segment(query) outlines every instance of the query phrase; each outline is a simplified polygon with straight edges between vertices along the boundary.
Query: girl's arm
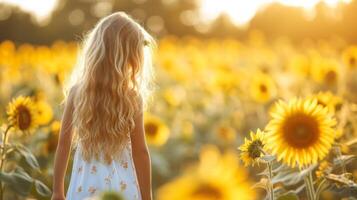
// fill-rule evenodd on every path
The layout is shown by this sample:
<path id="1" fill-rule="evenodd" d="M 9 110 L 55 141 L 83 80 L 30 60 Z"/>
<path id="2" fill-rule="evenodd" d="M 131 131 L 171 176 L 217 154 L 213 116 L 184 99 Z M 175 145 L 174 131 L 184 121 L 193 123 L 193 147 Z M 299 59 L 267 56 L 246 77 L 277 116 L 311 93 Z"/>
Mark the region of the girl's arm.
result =
<path id="1" fill-rule="evenodd" d="M 141 192 L 142 200 L 152 200 L 151 183 L 151 164 L 150 157 L 147 145 L 145 139 L 145 133 L 144 128 L 143 117 L 142 106 L 141 108 L 141 113 L 136 116 L 135 121 L 135 127 L 133 132 L 131 136 L 133 158 L 135 166 L 137 176 Z"/>
<path id="2" fill-rule="evenodd" d="M 69 158 L 72 140 L 73 133 L 72 128 L 72 123 L 73 101 L 73 89 L 71 89 L 67 101 L 65 105 L 64 112 L 62 117 L 62 121 L 61 125 L 59 138 L 56 152 L 55 157 L 54 166 L 53 187 L 53 191 L 52 200 L 65 200 L 64 181 L 68 163 L 68 158 Z"/>

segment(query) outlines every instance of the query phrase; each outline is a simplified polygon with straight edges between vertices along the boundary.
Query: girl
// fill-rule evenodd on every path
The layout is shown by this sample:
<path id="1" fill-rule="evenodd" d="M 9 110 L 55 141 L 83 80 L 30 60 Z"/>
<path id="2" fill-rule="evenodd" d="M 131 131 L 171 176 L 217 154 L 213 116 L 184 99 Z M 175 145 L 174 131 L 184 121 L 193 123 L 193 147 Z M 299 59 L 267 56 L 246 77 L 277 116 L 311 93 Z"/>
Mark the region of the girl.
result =
<path id="1" fill-rule="evenodd" d="M 74 200 L 91 199 L 106 190 L 113 190 L 121 193 L 124 199 L 131 200 L 141 199 L 146 200 L 152 200 L 151 185 L 151 174 L 150 159 L 145 139 L 143 124 L 143 105 L 147 96 L 150 64 L 146 65 L 151 48 L 154 41 L 146 31 L 137 23 L 124 13 L 118 12 L 102 19 L 85 38 L 79 61 L 69 86 L 65 91 L 65 105 L 58 145 L 55 156 L 52 200 Z M 66 197 L 64 190 L 64 181 L 73 135 L 76 140 L 76 150 L 74 158 L 71 177 Z"/>

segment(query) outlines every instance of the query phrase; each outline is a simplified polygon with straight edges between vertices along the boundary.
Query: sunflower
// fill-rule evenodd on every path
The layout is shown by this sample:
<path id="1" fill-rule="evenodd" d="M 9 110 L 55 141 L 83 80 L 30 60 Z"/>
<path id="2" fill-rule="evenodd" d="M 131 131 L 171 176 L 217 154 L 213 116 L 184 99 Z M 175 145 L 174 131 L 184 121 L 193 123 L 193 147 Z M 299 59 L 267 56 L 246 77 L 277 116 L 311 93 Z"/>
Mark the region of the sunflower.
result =
<path id="1" fill-rule="evenodd" d="M 251 82 L 250 89 L 252 99 L 260 103 L 265 103 L 272 99 L 276 94 L 277 90 L 276 89 L 276 85 L 273 79 L 268 75 L 264 73 L 258 73 L 252 78 Z"/>
<path id="2" fill-rule="evenodd" d="M 38 125 L 37 115 L 36 108 L 34 103 L 31 99 L 30 97 L 26 97 L 20 96 L 15 99 L 14 99 L 8 104 L 7 108 L 8 120 L 11 126 L 15 128 L 16 129 L 23 131 L 31 131 L 37 127 Z"/>
<path id="3" fill-rule="evenodd" d="M 309 75 L 310 71 L 310 62 L 308 57 L 303 55 L 296 55 L 291 59 L 289 64 L 288 66 L 289 68 L 294 74 L 299 75 L 303 77 L 307 77 Z"/>
<path id="4" fill-rule="evenodd" d="M 164 144 L 167 140 L 169 136 L 169 130 L 167 126 L 163 123 L 161 119 L 155 116 L 148 114 L 145 115 L 145 120 L 144 125 L 146 138 L 148 142 L 148 143 L 156 146 L 160 146 Z"/>
<path id="5" fill-rule="evenodd" d="M 217 70 L 216 71 L 214 76 L 213 77 L 212 82 L 213 80 L 212 87 L 221 91 L 230 92 L 235 91 L 236 88 L 240 85 L 241 79 L 240 72 L 231 70 L 233 69 L 226 69 L 229 67 L 222 66 L 221 69 Z"/>
<path id="6" fill-rule="evenodd" d="M 245 166 L 253 165 L 257 162 L 259 158 L 263 156 L 263 154 L 262 150 L 263 150 L 265 145 L 264 136 L 265 133 L 258 129 L 256 133 L 250 132 L 250 139 L 245 138 L 245 142 L 238 148 L 241 152 L 240 156 L 241 160 L 243 160 Z"/>
<path id="7" fill-rule="evenodd" d="M 53 112 L 50 104 L 48 103 L 44 100 L 39 100 L 35 102 L 36 109 L 38 114 L 38 124 L 41 125 L 45 125 L 49 123 L 52 120 L 53 116 Z"/>
<path id="8" fill-rule="evenodd" d="M 339 67 L 338 63 L 332 60 L 330 60 L 319 58 L 315 58 L 311 69 L 311 73 L 312 77 L 317 83 L 324 84 L 327 86 L 336 86 L 336 83 L 337 85 L 340 74 Z"/>
<path id="9" fill-rule="evenodd" d="M 181 87 L 170 87 L 163 92 L 163 96 L 164 98 L 170 106 L 175 107 L 176 107 L 182 104 L 182 103 L 186 97 L 186 91 Z"/>
<path id="10" fill-rule="evenodd" d="M 340 109 L 342 105 L 342 99 L 339 97 L 335 95 L 329 91 L 325 92 L 320 92 L 312 97 L 310 98 L 316 98 L 318 102 L 318 104 L 328 108 L 331 112 L 335 113 L 335 111 Z"/>
<path id="11" fill-rule="evenodd" d="M 342 59 L 345 64 L 346 65 L 350 68 L 348 69 L 356 69 L 357 67 L 357 46 L 351 46 L 349 47 L 343 51 L 342 55 Z"/>
<path id="12" fill-rule="evenodd" d="M 237 163 L 237 155 L 233 152 L 226 152 L 222 155 L 215 146 L 205 146 L 200 153 L 200 162 L 185 171 L 184 174 L 165 184 L 158 190 L 158 200 L 181 200 L 185 199 L 190 200 L 237 200 L 235 199 L 246 200 L 255 199 L 255 192 L 250 188 L 252 187 L 247 174 Z"/>
<path id="13" fill-rule="evenodd" d="M 231 127 L 227 125 L 222 123 L 223 124 L 218 125 L 215 129 L 215 133 L 216 135 L 220 140 L 225 142 L 230 143 L 234 142 L 236 138 L 236 131 Z"/>
<path id="14" fill-rule="evenodd" d="M 334 141 L 336 120 L 331 112 L 325 107 L 319 105 L 316 99 L 298 99 L 296 98 L 288 102 L 279 101 L 276 105 L 276 110 L 270 114 L 272 118 L 268 124 L 266 130 L 266 147 L 271 150 L 272 154 L 276 155 L 278 160 L 282 160 L 286 164 L 291 167 L 295 167 L 296 163 L 300 168 L 317 162 L 325 157 L 329 151 Z"/>
<path id="15" fill-rule="evenodd" d="M 331 173 L 332 169 L 332 167 L 330 163 L 326 161 L 324 161 L 320 163 L 318 168 L 315 173 L 317 178 L 320 179 L 324 177 L 326 175 L 330 173 Z"/>
<path id="16" fill-rule="evenodd" d="M 56 120 L 51 123 L 48 137 L 47 146 L 47 151 L 50 152 L 54 152 L 56 150 L 58 141 L 58 138 L 61 126 L 61 122 Z"/>

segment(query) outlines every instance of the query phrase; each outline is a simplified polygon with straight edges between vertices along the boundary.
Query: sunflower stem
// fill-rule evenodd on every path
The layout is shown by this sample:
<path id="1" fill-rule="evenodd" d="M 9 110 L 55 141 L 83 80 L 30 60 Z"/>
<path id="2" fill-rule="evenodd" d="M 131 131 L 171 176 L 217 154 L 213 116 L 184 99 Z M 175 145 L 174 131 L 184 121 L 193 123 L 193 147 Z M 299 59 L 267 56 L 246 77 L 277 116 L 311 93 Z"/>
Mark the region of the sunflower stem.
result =
<path id="1" fill-rule="evenodd" d="M 269 186 L 268 189 L 270 200 L 274 200 L 275 196 L 274 198 L 274 190 L 272 180 L 273 176 L 272 167 L 272 161 L 268 161 L 270 162 L 266 162 L 268 167 L 269 174 L 268 179 L 269 179 L 268 182 Z M 267 155 L 267 154 L 264 150 L 263 148 L 259 147 L 258 147 L 261 152 L 263 155 Z"/>
<path id="2" fill-rule="evenodd" d="M 320 196 L 320 193 L 323 191 L 325 183 L 326 183 L 326 179 L 324 178 L 320 183 L 316 191 L 315 198 L 315 200 L 319 200 Z"/>
<path id="3" fill-rule="evenodd" d="M 314 186 L 314 181 L 313 180 L 312 173 L 310 170 L 308 174 L 309 177 L 310 185 L 313 198 L 314 200 L 315 198 L 315 194 L 316 194 Z"/>
<path id="4" fill-rule="evenodd" d="M 305 188 L 307 197 L 308 200 L 312 200 L 311 191 L 311 189 L 309 181 L 307 177 L 304 177 L 305 184 Z"/>
<path id="5" fill-rule="evenodd" d="M 337 159 L 340 161 L 341 165 L 342 173 L 346 173 L 347 172 L 346 167 L 346 165 L 343 159 L 342 160 L 342 156 L 341 147 L 337 145 L 335 146 L 335 150 L 337 157 Z"/>
<path id="6" fill-rule="evenodd" d="M 274 190 L 272 181 L 273 175 L 272 168 L 272 164 L 271 162 L 267 162 L 267 164 L 269 172 L 269 192 L 270 200 L 274 200 Z"/>
<path id="7" fill-rule="evenodd" d="M 6 150 L 6 148 L 7 136 L 9 131 L 12 126 L 10 124 L 6 129 L 3 135 L 1 155 L 0 172 L 3 172 L 4 163 L 6 160 L 5 154 Z M 3 200 L 4 189 L 2 181 L 0 179 L 0 200 Z"/>
<path id="8" fill-rule="evenodd" d="M 305 181 L 305 185 L 307 193 L 308 199 L 311 200 L 315 200 L 316 194 L 315 196 L 315 191 L 314 187 L 313 182 L 311 171 L 307 172 L 307 174 L 304 179 Z"/>

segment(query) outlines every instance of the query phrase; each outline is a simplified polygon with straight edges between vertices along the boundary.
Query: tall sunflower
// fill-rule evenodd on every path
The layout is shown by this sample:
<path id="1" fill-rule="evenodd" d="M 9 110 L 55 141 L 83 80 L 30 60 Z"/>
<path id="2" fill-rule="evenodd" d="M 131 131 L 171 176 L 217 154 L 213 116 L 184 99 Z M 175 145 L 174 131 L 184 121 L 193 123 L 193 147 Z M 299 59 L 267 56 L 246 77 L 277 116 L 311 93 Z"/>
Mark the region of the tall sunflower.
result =
<path id="1" fill-rule="evenodd" d="M 266 147 L 271 150 L 272 154 L 276 155 L 278 160 L 282 160 L 282 162 L 294 168 L 297 164 L 300 168 L 317 162 L 325 157 L 329 151 L 334 141 L 335 129 L 336 121 L 332 113 L 325 107 L 319 105 L 316 99 L 296 99 L 296 98 L 288 102 L 279 101 L 276 105 L 275 111 L 271 113 L 272 120 L 268 124 L 266 130 Z"/>
<path id="2" fill-rule="evenodd" d="M 9 124 L 13 127 L 18 130 L 25 131 L 31 131 L 37 127 L 38 126 L 36 109 L 34 104 L 30 97 L 26 97 L 20 96 L 15 99 L 14 99 L 8 104 L 7 109 L 8 118 Z"/>
<path id="3" fill-rule="evenodd" d="M 144 126 L 146 138 L 149 144 L 151 144 L 155 146 L 160 146 L 164 144 L 167 140 L 169 137 L 169 130 L 165 123 L 158 117 L 146 113 L 145 116 L 144 122 Z"/>
<path id="4" fill-rule="evenodd" d="M 253 165 L 257 162 L 259 158 L 263 156 L 263 152 L 262 151 L 265 145 L 264 134 L 266 134 L 259 129 L 258 129 L 256 133 L 250 132 L 250 139 L 245 138 L 245 142 L 239 148 L 241 151 L 240 157 L 243 161 L 245 165 L 246 166 Z"/>
<path id="5" fill-rule="evenodd" d="M 184 174 L 159 188 L 158 193 L 158 200 L 234 200 L 238 199 L 243 200 L 252 200 L 256 197 L 255 192 L 251 189 L 251 185 L 248 179 L 248 176 L 244 169 L 237 165 L 237 155 L 233 152 L 228 152 L 221 154 L 217 148 L 213 146 L 205 146 L 200 154 L 200 162 L 196 165 L 188 169 Z"/>

